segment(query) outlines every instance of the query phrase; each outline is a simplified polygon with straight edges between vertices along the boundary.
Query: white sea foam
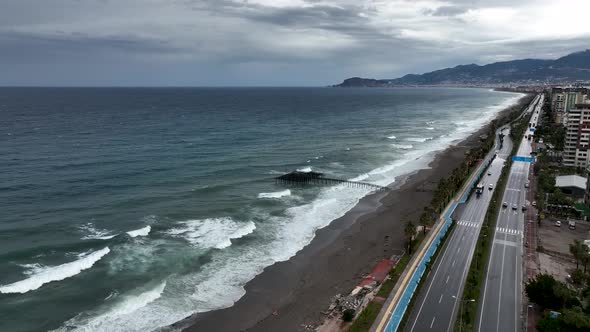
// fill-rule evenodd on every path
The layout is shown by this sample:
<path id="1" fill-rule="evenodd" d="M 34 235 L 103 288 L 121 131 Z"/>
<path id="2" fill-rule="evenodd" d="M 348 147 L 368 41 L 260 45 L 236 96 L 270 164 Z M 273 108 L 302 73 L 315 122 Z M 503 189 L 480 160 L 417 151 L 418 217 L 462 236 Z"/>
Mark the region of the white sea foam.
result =
<path id="1" fill-rule="evenodd" d="M 428 127 L 425 129 L 429 130 L 433 130 L 436 128 L 432 127 Z"/>
<path id="2" fill-rule="evenodd" d="M 296 170 L 298 171 L 301 172 L 311 172 L 312 170 L 313 169 L 309 166 L 305 167 L 302 168 Z"/>
<path id="3" fill-rule="evenodd" d="M 108 230 L 102 229 L 97 229 L 94 225 L 93 223 L 87 223 L 80 226 L 78 227 L 82 230 L 87 233 L 86 235 L 82 237 L 82 240 L 98 240 L 96 239 L 105 240 L 111 239 L 118 235 L 119 234 L 112 234 L 112 232 Z"/>
<path id="4" fill-rule="evenodd" d="M 223 249 L 232 245 L 231 240 L 240 238 L 251 233 L 256 229 L 256 225 L 251 221 L 245 223 L 241 222 L 236 222 L 232 219 L 228 217 L 222 218 L 214 218 L 191 220 L 180 222 L 180 226 L 167 231 L 168 234 L 175 237 L 182 237 L 193 245 L 200 248 L 210 248 Z"/>
<path id="5" fill-rule="evenodd" d="M 422 143 L 433 139 L 433 137 L 410 137 L 405 139 L 406 141 Z"/>
<path id="6" fill-rule="evenodd" d="M 427 121 L 426 123 L 427 125 L 431 125 L 435 123 L 437 121 Z"/>
<path id="7" fill-rule="evenodd" d="M 391 135 L 393 136 L 389 136 L 386 138 L 391 139 L 395 139 L 398 137 Z"/>
<path id="8" fill-rule="evenodd" d="M 127 234 L 131 237 L 146 236 L 150 233 L 151 229 L 151 225 L 150 227 L 149 225 L 142 228 L 136 230 L 128 231 Z"/>
<path id="9" fill-rule="evenodd" d="M 259 193 L 257 198 L 275 199 L 283 197 L 290 196 L 291 195 L 291 191 L 288 189 L 285 190 L 276 192 L 263 193 Z"/>
<path id="10" fill-rule="evenodd" d="M 82 271 L 90 268 L 103 257 L 110 252 L 110 248 L 106 247 L 103 249 L 90 253 L 75 261 L 56 266 L 49 266 L 45 267 L 40 265 L 31 266 L 30 270 L 26 273 L 31 277 L 11 284 L 0 286 L 0 293 L 25 293 L 39 288 L 45 284 L 54 281 L 58 281 L 77 275 Z"/>
<path id="11" fill-rule="evenodd" d="M 154 314 L 145 310 L 147 306 L 158 300 L 162 295 L 166 286 L 165 281 L 154 287 L 135 295 L 130 294 L 119 296 L 120 300 L 116 300 L 117 303 L 106 308 L 101 308 L 93 315 L 86 314 L 77 316 L 64 323 L 64 326 L 54 331 L 64 332 L 67 331 L 91 331 L 95 332 L 104 331 L 138 331 L 139 322 L 149 323 L 154 320 Z M 155 324 L 150 327 L 157 327 Z"/>
<path id="12" fill-rule="evenodd" d="M 413 148 L 414 146 L 410 144 L 391 144 L 392 147 L 399 149 L 408 150 Z"/>

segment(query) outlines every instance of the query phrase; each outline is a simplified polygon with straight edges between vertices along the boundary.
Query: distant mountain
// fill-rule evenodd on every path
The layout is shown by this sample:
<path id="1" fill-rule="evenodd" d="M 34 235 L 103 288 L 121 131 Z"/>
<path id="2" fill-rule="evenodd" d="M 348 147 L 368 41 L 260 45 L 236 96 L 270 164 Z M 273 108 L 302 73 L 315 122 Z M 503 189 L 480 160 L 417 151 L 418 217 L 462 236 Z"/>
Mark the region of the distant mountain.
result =
<path id="1" fill-rule="evenodd" d="M 375 87 L 398 86 L 429 85 L 490 85 L 511 83 L 522 84 L 532 83 L 536 81 L 555 82 L 570 82 L 578 80 L 590 80 L 590 50 L 580 51 L 554 60 L 528 59 L 498 62 L 481 66 L 475 64 L 463 65 L 434 71 L 419 75 L 410 74 L 394 79 L 370 79 L 355 77 L 344 80 L 341 84 L 335 85 L 335 87 Z"/>

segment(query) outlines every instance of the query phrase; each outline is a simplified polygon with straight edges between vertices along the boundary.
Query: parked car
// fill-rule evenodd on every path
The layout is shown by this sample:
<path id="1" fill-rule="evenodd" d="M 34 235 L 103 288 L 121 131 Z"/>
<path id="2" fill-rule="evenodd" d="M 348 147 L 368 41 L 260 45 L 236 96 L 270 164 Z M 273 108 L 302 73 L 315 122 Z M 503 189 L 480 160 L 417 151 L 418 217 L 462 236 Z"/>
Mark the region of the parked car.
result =
<path id="1" fill-rule="evenodd" d="M 555 226 L 557 227 L 561 227 L 561 221 L 555 221 Z"/>
<path id="2" fill-rule="evenodd" d="M 491 171 L 488 171 L 487 175 L 490 176 L 492 175 Z"/>
<path id="3" fill-rule="evenodd" d="M 529 181 L 525 182 L 525 183 L 524 187 L 527 188 L 529 188 Z"/>
<path id="4" fill-rule="evenodd" d="M 569 229 L 573 229 L 571 230 L 575 229 L 576 222 L 574 221 L 569 221 L 568 224 Z"/>
<path id="5" fill-rule="evenodd" d="M 501 205 L 505 208 L 509 205 L 507 204 L 509 203 L 505 202 Z"/>
<path id="6" fill-rule="evenodd" d="M 527 206 L 526 205 L 522 205 L 522 210 L 523 212 L 527 210 Z"/>
<path id="7" fill-rule="evenodd" d="M 492 190 L 493 188 L 493 184 L 490 183 L 488 188 L 490 189 L 488 190 Z"/>
<path id="8" fill-rule="evenodd" d="M 533 201 L 532 204 L 532 206 L 536 207 L 537 205 L 536 201 Z"/>

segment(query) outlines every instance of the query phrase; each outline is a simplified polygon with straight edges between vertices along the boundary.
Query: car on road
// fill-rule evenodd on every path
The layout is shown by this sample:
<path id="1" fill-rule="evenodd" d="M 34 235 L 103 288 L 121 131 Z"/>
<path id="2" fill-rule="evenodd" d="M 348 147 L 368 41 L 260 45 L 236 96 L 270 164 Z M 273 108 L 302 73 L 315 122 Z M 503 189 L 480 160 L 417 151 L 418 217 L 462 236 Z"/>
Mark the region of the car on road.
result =
<path id="1" fill-rule="evenodd" d="M 491 171 L 488 171 L 487 175 L 490 176 L 492 175 Z"/>
<path id="2" fill-rule="evenodd" d="M 575 221 L 568 221 L 568 225 L 569 229 L 573 229 L 571 230 L 575 229 L 576 223 Z"/>
<path id="3" fill-rule="evenodd" d="M 515 204 L 513 204 L 512 207 L 513 210 L 517 210 L 517 205 Z"/>
<path id="4" fill-rule="evenodd" d="M 555 226 L 557 227 L 561 227 L 561 221 L 555 221 Z"/>
<path id="5" fill-rule="evenodd" d="M 507 204 L 509 203 L 505 202 L 501 205 L 505 208 L 509 205 Z"/>
<path id="6" fill-rule="evenodd" d="M 527 210 L 527 206 L 526 205 L 522 205 L 522 210 L 523 212 Z"/>
<path id="7" fill-rule="evenodd" d="M 525 188 L 529 188 L 529 181 L 526 181 L 524 186 Z"/>
<path id="8" fill-rule="evenodd" d="M 536 201 L 533 201 L 532 204 L 532 206 L 536 207 L 537 205 Z"/>
<path id="9" fill-rule="evenodd" d="M 488 188 L 490 189 L 488 190 L 492 190 L 493 188 L 493 184 L 490 183 Z"/>

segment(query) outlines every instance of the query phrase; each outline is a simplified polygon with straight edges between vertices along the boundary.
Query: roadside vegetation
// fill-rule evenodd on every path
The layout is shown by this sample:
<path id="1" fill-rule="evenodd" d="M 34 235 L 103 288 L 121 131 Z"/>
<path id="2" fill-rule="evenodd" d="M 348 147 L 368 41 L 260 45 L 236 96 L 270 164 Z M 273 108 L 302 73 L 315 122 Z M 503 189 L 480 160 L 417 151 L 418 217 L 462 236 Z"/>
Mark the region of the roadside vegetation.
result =
<path id="1" fill-rule="evenodd" d="M 543 318 L 537 322 L 536 329 L 540 332 L 569 331 L 575 332 L 590 331 L 590 269 L 587 268 L 590 264 L 590 257 L 589 248 L 577 240 L 570 247 L 570 252 L 575 256 L 577 268 L 571 275 L 572 287 L 567 284 L 557 280 L 553 276 L 546 274 L 539 274 L 525 285 L 525 291 L 530 301 L 540 306 L 543 312 Z"/>

